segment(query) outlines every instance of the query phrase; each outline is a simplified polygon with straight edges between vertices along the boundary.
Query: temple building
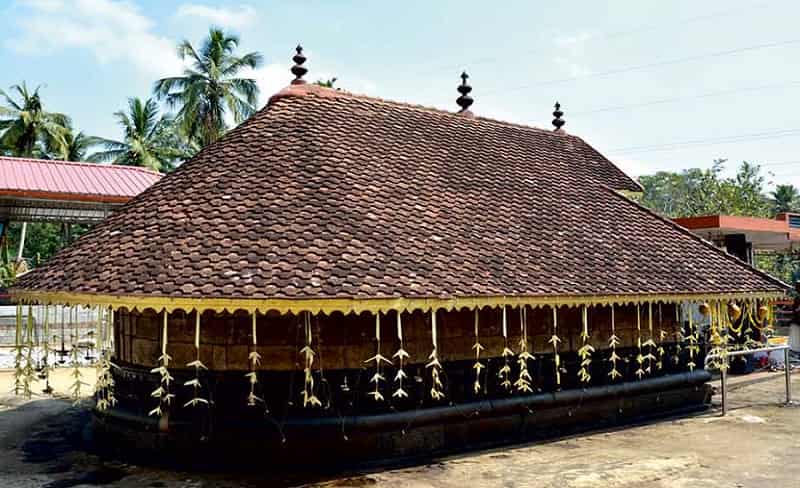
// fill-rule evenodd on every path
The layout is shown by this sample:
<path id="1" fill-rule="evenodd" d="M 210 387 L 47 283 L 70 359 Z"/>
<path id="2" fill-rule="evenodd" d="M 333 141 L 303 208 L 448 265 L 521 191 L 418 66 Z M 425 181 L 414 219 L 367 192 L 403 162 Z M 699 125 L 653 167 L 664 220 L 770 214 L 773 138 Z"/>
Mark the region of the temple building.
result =
<path id="1" fill-rule="evenodd" d="M 70 319 L 48 313 L 50 306 L 95 307 L 100 311 L 98 342 L 103 350 L 95 387 L 97 426 L 141 444 L 148 438 L 156 448 L 171 445 L 247 448 L 268 460 L 315 463 L 397 456 L 424 456 L 467 447 L 511 442 L 705 408 L 711 396 L 703 358 L 710 350 L 724 350 L 732 333 L 770 327 L 770 302 L 784 295 L 787 286 L 628 198 L 642 188 L 585 141 L 564 131 L 564 114 L 557 104 L 551 131 L 480 117 L 471 112 L 471 87 L 463 74 L 456 113 L 364 96 L 305 83 L 306 60 L 298 46 L 292 84 L 272 97 L 262 110 L 158 182 L 43 265 L 22 277 L 11 293 L 23 307 L 34 307 L 52 324 Z M 19 389 L 25 391 L 26 323 L 19 323 Z M 699 306 L 703 324 L 686 311 Z M 77 379 L 78 392 L 89 379 Z"/>

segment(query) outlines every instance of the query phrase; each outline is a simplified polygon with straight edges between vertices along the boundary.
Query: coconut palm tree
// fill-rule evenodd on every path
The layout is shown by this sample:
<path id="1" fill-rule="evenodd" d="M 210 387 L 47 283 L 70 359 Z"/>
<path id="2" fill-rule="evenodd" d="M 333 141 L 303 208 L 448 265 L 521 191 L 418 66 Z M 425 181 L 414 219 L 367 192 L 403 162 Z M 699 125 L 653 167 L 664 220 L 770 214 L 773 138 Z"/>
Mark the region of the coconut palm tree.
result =
<path id="1" fill-rule="evenodd" d="M 0 107 L 0 146 L 13 155 L 28 157 L 41 156 L 45 151 L 45 147 L 58 148 L 62 151 L 66 143 L 65 138 L 70 122 L 69 117 L 63 114 L 45 111 L 39 93 L 39 86 L 31 92 L 24 82 L 20 85 L 13 85 L 10 90 L 16 94 L 20 100 L 16 100 L 4 91 L 0 89 L 0 97 L 4 97 L 6 105 Z"/>
<path id="2" fill-rule="evenodd" d="M 183 41 L 178 47 L 178 55 L 189 64 L 182 76 L 164 78 L 155 82 L 154 91 L 156 97 L 166 102 L 170 108 L 177 108 L 177 120 L 183 133 L 187 138 L 196 140 L 202 148 L 221 137 L 227 129 L 225 118 L 230 116 L 237 125 L 254 113 L 259 89 L 254 79 L 236 77 L 242 70 L 259 68 L 264 60 L 259 52 L 248 53 L 240 57 L 233 54 L 239 43 L 238 36 L 226 33 L 219 28 L 212 28 L 198 51 L 189 41 Z"/>
<path id="3" fill-rule="evenodd" d="M 773 211 L 775 214 L 794 211 L 798 208 L 798 203 L 800 200 L 800 193 L 797 188 L 792 185 L 787 185 L 776 185 L 775 190 L 771 192 Z"/>
<path id="4" fill-rule="evenodd" d="M 119 111 L 114 114 L 123 130 L 123 139 L 120 141 L 98 138 L 97 142 L 105 146 L 105 150 L 93 154 L 88 157 L 88 161 L 101 162 L 111 162 L 115 164 L 145 167 L 158 171 L 167 171 L 173 168 L 174 162 L 183 156 L 182 145 L 175 132 L 172 119 L 159 115 L 157 102 L 151 98 L 143 101 L 139 98 L 129 98 L 128 103 L 128 112 Z"/>
<path id="5" fill-rule="evenodd" d="M 63 145 L 58 145 L 54 147 L 52 144 L 45 144 L 47 156 L 51 159 L 56 159 L 68 161 L 86 161 L 91 150 L 93 148 L 104 143 L 104 139 L 84 134 L 82 131 L 76 132 L 71 126 L 66 128 L 64 135 Z"/>

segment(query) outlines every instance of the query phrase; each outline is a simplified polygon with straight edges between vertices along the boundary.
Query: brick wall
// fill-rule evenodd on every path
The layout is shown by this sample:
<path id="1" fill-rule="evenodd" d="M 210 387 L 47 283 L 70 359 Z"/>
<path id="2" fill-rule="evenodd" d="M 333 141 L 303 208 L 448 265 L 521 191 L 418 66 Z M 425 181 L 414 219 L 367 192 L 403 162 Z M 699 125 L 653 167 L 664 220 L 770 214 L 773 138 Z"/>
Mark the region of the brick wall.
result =
<path id="1" fill-rule="evenodd" d="M 335 313 L 312 318 L 314 348 L 326 369 L 362 368 L 364 360 L 375 354 L 374 316 L 368 313 L 346 315 Z M 234 314 L 206 312 L 201 317 L 201 361 L 213 370 L 247 370 L 251 339 L 251 315 L 241 311 Z M 263 359 L 262 369 L 295 370 L 300 360 L 299 350 L 305 344 L 301 317 L 274 313 L 257 317 L 258 349 Z M 120 361 L 144 366 L 155 365 L 160 352 L 162 315 L 149 310 L 144 312 L 128 312 L 123 310 L 115 315 L 117 356 Z M 439 312 L 437 316 L 440 360 L 447 361 L 473 358 L 474 330 L 474 311 Z M 174 368 L 195 360 L 194 339 L 195 315 L 178 311 L 169 316 L 168 354 L 172 356 Z M 402 315 L 405 348 L 411 356 L 410 363 L 424 363 L 431 350 L 430 313 L 417 312 Z M 553 333 L 551 308 L 527 311 L 529 347 L 534 353 L 551 353 L 553 347 L 547 342 Z M 481 309 L 479 320 L 480 341 L 486 348 L 483 356 L 499 356 L 503 346 L 500 309 Z M 580 309 L 561 307 L 558 314 L 558 335 L 562 340 L 560 352 L 577 350 L 580 346 Z M 589 309 L 590 343 L 598 350 L 605 349 L 610 333 L 610 307 L 598 307 Z M 616 330 L 623 347 L 636 345 L 636 306 L 615 307 Z M 674 342 L 677 328 L 674 305 L 654 306 L 653 311 L 654 334 L 658 340 L 659 314 L 661 318 L 661 328 L 669 334 L 667 342 Z M 384 356 L 390 357 L 397 349 L 395 311 L 381 317 L 381 348 Z M 520 325 L 518 309 L 508 308 L 509 345 L 515 351 L 519 351 Z M 648 337 L 647 306 L 641 308 L 643 341 Z"/>

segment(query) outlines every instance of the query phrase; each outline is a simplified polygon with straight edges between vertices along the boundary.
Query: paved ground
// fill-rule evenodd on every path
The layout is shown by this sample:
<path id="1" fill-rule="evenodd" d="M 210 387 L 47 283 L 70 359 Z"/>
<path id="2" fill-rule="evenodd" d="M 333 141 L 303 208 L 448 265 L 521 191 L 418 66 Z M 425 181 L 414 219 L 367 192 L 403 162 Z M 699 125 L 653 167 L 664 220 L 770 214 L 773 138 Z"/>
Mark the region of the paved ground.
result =
<path id="1" fill-rule="evenodd" d="M 144 487 L 212 487 L 299 486 L 344 487 L 372 486 L 397 488 L 504 487 L 648 487 L 800 487 L 800 408 L 782 406 L 784 387 L 783 373 L 761 373 L 734 379 L 730 394 L 731 410 L 724 419 L 714 410 L 701 415 L 564 439 L 553 442 L 468 454 L 421 466 L 343 476 L 323 482 L 262 475 L 244 475 L 232 473 L 201 474 L 136 466 L 87 452 L 86 437 L 88 417 L 85 408 L 75 408 L 65 399 L 36 398 L 28 402 L 0 394 L 0 488 L 45 486 L 51 488 L 78 486 Z M 68 370 L 60 370 L 54 380 L 57 391 L 65 391 Z M 9 391 L 12 379 L 11 372 L 0 372 L 0 392 Z M 793 376 L 794 389 L 800 396 L 800 373 Z M 87 377 L 93 377 L 93 371 L 86 370 Z"/>

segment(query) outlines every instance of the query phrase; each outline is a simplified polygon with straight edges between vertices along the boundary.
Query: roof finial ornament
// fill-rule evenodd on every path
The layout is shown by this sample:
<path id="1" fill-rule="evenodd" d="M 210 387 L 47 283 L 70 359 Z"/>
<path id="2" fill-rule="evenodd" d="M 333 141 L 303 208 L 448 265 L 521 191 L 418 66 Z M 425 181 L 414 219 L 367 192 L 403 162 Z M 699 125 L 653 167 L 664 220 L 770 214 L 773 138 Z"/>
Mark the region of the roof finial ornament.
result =
<path id="1" fill-rule="evenodd" d="M 303 50 L 302 46 L 298 44 L 296 48 L 296 53 L 292 58 L 295 64 L 291 69 L 291 72 L 295 75 L 295 79 L 290 83 L 295 84 L 303 84 L 307 82 L 301 78 L 309 71 L 303 65 L 307 59 L 303 54 L 302 55 Z"/>
<path id="2" fill-rule="evenodd" d="M 458 97 L 456 101 L 461 108 L 459 113 L 463 113 L 468 112 L 469 107 L 475 102 L 469 95 L 472 90 L 471 86 L 467 84 L 469 76 L 464 70 L 461 75 L 462 83 L 457 90 L 462 95 Z"/>
<path id="3" fill-rule="evenodd" d="M 561 110 L 561 106 L 559 102 L 556 102 L 554 106 L 555 110 L 552 114 L 555 118 L 553 119 L 552 124 L 555 128 L 556 131 L 560 131 L 563 126 L 567 123 L 561 118 L 565 114 Z"/>

